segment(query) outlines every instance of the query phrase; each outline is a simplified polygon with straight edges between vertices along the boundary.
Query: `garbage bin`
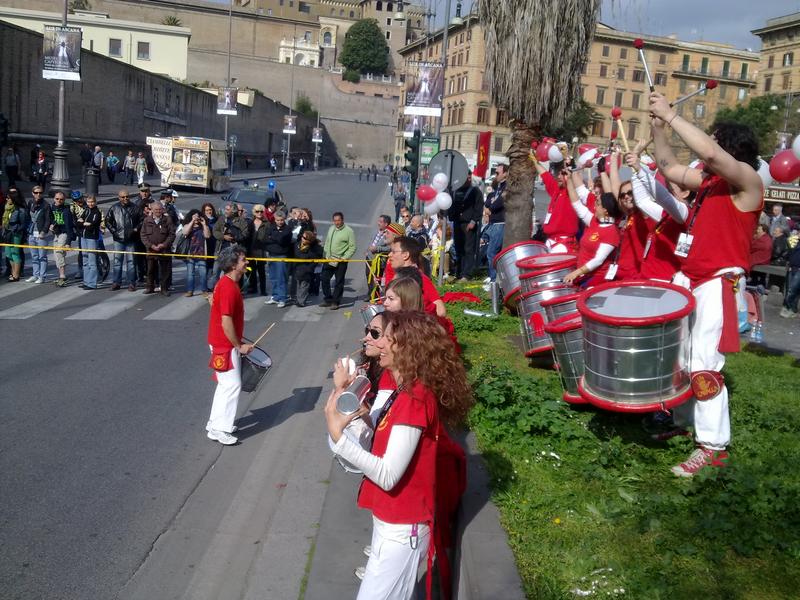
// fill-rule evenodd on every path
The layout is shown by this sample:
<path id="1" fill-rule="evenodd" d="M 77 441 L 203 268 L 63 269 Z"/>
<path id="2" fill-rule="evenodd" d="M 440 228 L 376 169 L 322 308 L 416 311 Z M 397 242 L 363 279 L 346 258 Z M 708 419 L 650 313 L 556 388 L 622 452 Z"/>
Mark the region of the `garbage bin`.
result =
<path id="1" fill-rule="evenodd" d="M 97 195 L 98 191 L 100 173 L 98 169 L 92 168 L 88 168 L 86 172 L 85 181 L 85 195 Z"/>

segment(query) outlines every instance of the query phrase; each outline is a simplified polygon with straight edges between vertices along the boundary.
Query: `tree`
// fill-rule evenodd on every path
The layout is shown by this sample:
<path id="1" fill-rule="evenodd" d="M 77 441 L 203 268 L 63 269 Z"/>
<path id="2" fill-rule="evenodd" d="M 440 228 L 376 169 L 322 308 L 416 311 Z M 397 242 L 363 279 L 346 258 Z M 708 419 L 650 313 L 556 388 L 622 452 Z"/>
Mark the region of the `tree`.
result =
<path id="1" fill-rule="evenodd" d="M 742 104 L 732 108 L 726 107 L 719 110 L 709 131 L 713 131 L 718 122 L 731 121 L 747 125 L 752 128 L 758 139 L 760 152 L 766 156 L 772 155 L 775 151 L 778 142 L 776 131 L 782 130 L 785 116 L 786 98 L 781 96 L 769 95 L 753 98 L 746 105 Z M 799 116 L 790 109 L 789 131 L 796 131 L 797 122 L 792 129 L 792 118 Z M 776 106 L 775 111 L 770 107 Z"/>
<path id="2" fill-rule="evenodd" d="M 182 26 L 182 22 L 177 16 L 173 15 L 169 15 L 164 17 L 161 21 L 161 25 L 180 27 Z"/>
<path id="3" fill-rule="evenodd" d="M 592 41 L 600 7 L 600 0 L 478 0 L 478 15 L 484 30 L 486 45 L 486 67 L 493 103 L 506 109 L 511 118 L 512 142 L 507 155 L 509 159 L 509 175 L 504 201 L 506 210 L 505 245 L 529 239 L 532 216 L 531 198 L 535 176 L 528 157 L 532 141 L 544 131 L 560 127 L 578 97 L 581 71 Z"/>
<path id="4" fill-rule="evenodd" d="M 91 10 L 92 8 L 91 3 L 87 0 L 70 0 L 68 6 L 70 11 L 81 10 Z"/>
<path id="5" fill-rule="evenodd" d="M 294 110 L 298 113 L 302 114 L 313 119 L 317 118 L 318 111 L 314 107 L 308 96 L 301 92 L 297 96 L 295 102 Z"/>
<path id="6" fill-rule="evenodd" d="M 588 102 L 581 98 L 566 117 L 562 125 L 548 129 L 544 133 L 549 136 L 569 142 L 574 138 L 585 139 L 588 137 L 590 128 L 595 120 L 601 117 Z"/>
<path id="7" fill-rule="evenodd" d="M 389 50 L 384 36 L 375 19 L 362 19 L 354 24 L 347 33 L 339 60 L 347 69 L 361 73 L 386 74 L 388 67 L 388 58 Z"/>

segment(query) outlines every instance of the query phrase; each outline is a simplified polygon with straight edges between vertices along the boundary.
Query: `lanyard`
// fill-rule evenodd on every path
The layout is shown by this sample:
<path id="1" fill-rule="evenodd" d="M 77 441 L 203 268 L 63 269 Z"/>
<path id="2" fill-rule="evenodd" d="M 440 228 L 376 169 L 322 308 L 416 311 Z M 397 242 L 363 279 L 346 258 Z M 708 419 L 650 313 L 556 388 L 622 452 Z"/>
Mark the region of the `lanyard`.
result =
<path id="1" fill-rule="evenodd" d="M 699 193 L 695 201 L 694 206 L 694 212 L 691 220 L 687 228 L 687 234 L 691 234 L 691 231 L 704 201 L 713 188 L 716 186 L 716 181 L 708 186 Z"/>

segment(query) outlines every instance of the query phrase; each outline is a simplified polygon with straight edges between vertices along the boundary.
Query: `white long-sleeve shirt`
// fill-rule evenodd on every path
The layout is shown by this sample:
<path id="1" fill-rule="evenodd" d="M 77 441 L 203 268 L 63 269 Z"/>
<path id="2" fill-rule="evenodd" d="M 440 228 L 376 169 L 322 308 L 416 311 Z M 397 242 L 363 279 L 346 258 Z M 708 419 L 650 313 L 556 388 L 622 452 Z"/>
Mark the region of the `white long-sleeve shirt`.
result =
<path id="1" fill-rule="evenodd" d="M 664 210 L 677 222 L 684 223 L 688 217 L 688 206 L 676 198 L 656 179 L 654 174 L 648 169 L 641 168 L 638 172 L 634 172 L 631 181 L 636 205 L 649 217 L 657 221 L 661 220 L 662 216 L 660 209 Z"/>

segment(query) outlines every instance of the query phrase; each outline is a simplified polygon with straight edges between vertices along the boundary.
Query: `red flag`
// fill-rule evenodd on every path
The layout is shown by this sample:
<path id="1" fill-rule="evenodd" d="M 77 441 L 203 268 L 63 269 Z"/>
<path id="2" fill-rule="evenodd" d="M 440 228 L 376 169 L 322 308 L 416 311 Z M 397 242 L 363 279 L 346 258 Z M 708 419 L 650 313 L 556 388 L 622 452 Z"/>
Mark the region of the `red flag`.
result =
<path id="1" fill-rule="evenodd" d="M 490 142 L 491 138 L 491 131 L 479 132 L 478 157 L 476 166 L 473 172 L 476 177 L 485 178 L 488 169 L 489 163 Z"/>

